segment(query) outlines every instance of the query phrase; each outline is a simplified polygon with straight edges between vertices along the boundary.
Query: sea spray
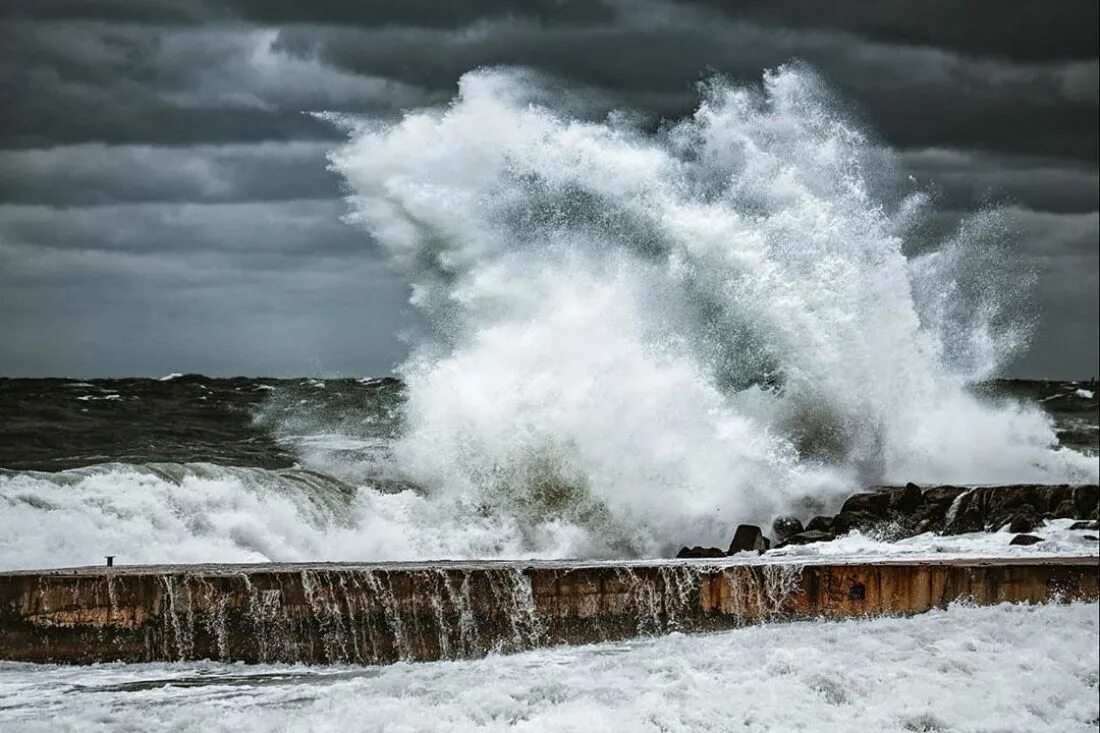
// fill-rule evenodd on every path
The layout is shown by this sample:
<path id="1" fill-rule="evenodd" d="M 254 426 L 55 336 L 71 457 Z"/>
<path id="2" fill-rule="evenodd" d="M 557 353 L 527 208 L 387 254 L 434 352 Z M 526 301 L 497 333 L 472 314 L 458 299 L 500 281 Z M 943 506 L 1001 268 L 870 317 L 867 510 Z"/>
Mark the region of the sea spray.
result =
<path id="1" fill-rule="evenodd" d="M 911 246 L 928 205 L 924 192 L 909 190 L 886 149 L 870 141 L 809 69 L 791 65 L 766 73 L 761 87 L 710 81 L 693 116 L 652 133 L 630 126 L 628 114 L 593 122 L 556 111 L 531 74 L 502 69 L 468 72 L 449 108 L 412 111 L 394 125 L 354 125 L 349 142 L 330 157 L 350 188 L 348 220 L 364 229 L 412 283 L 412 301 L 432 328 L 402 369 L 407 383 L 406 426 L 393 448 L 394 461 L 430 498 L 473 516 L 504 516 L 517 523 L 528 551 L 543 552 L 569 532 L 571 555 L 653 555 L 687 540 L 722 545 L 736 520 L 764 521 L 802 500 L 822 503 L 869 482 L 910 480 L 966 482 L 1096 480 L 1097 462 L 1071 451 L 1056 451 L 1050 420 L 1036 407 L 984 405 L 967 391 L 972 381 L 991 375 L 1026 339 L 1026 325 L 1005 316 L 995 277 L 962 266 L 987 242 L 995 212 L 965 224 L 939 247 Z"/>

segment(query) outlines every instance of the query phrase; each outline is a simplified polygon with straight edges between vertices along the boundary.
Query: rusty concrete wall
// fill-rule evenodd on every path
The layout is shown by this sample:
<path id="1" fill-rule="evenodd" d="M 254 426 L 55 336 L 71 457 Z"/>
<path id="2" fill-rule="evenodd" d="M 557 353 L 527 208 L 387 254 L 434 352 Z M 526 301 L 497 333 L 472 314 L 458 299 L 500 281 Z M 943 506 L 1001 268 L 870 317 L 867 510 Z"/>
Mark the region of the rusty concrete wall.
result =
<path id="1" fill-rule="evenodd" d="M 866 562 L 851 564 L 807 564 L 713 561 L 637 564 L 486 563 L 482 564 L 302 565 L 126 567 L 0 574 L 0 659 L 68 663 L 210 659 L 253 662 L 366 663 L 470 657 L 564 643 L 587 643 L 650 634 L 715 630 L 774 620 L 918 613 L 965 598 L 976 603 L 1041 602 L 1099 598 L 1097 557 L 1048 560 Z"/>

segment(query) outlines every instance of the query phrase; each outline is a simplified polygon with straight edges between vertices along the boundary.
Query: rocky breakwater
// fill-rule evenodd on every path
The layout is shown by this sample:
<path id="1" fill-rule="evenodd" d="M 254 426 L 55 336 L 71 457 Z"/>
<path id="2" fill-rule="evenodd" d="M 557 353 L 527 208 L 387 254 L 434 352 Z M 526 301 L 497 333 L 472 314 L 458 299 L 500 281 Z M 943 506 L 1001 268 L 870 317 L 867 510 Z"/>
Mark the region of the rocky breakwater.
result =
<path id="1" fill-rule="evenodd" d="M 819 515 L 806 518 L 787 516 L 777 518 L 772 525 L 774 541 L 753 525 L 739 525 L 728 549 L 701 547 L 683 547 L 677 557 L 690 558 L 727 556 L 743 552 L 763 552 L 788 546 L 830 541 L 856 530 L 886 541 L 894 541 L 926 533 L 949 535 L 1006 530 L 1014 534 L 1012 544 L 1022 545 L 1042 543 L 1042 527 L 1052 519 L 1074 519 L 1072 528 L 1091 541 L 1098 541 L 1100 510 L 1100 486 L 1094 484 L 1076 485 L 1040 485 L 942 486 L 922 487 L 910 482 L 904 486 L 877 486 L 849 497 L 836 515 Z"/>

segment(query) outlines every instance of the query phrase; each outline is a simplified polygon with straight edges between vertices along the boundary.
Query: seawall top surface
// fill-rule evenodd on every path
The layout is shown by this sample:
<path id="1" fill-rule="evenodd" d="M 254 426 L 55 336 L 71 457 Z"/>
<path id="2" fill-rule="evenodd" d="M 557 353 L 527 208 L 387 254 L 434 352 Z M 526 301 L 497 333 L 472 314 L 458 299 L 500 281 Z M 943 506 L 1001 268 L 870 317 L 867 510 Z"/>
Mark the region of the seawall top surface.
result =
<path id="1" fill-rule="evenodd" d="M 993 565 L 1016 566 L 1051 566 L 1100 567 L 1100 554 L 1081 555 L 1006 555 L 998 556 L 924 555 L 887 557 L 862 555 L 842 556 L 756 556 L 698 559 L 570 560 L 444 560 L 401 562 L 281 562 L 238 564 L 225 563 L 92 566 L 0 571 L 0 577 L 36 576 L 40 577 L 158 575 L 182 574 L 227 575 L 313 571 L 409 571 L 442 570 L 468 571 L 501 569 L 568 570 L 608 568 L 693 567 L 703 570 L 742 566 L 795 566 L 802 567 L 856 565 L 863 566 L 988 566 Z"/>

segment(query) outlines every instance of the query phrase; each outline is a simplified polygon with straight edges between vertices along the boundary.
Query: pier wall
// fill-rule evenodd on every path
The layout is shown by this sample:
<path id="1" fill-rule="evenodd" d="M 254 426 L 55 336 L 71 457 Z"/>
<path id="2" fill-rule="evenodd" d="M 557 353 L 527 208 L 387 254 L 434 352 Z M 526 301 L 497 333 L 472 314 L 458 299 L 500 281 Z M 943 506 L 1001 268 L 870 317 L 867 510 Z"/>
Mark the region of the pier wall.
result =
<path id="1" fill-rule="evenodd" d="M 0 660 L 67 663 L 212 660 L 256 662 L 375 663 L 464 658 L 558 644 L 590 643 L 646 635 L 717 630 L 770 621 L 914 614 L 963 600 L 978 604 L 1098 600 L 1098 557 L 1079 558 L 815 563 L 711 561 L 632 563 L 506 563 L 230 565 L 124 567 L 0 573 Z"/>

